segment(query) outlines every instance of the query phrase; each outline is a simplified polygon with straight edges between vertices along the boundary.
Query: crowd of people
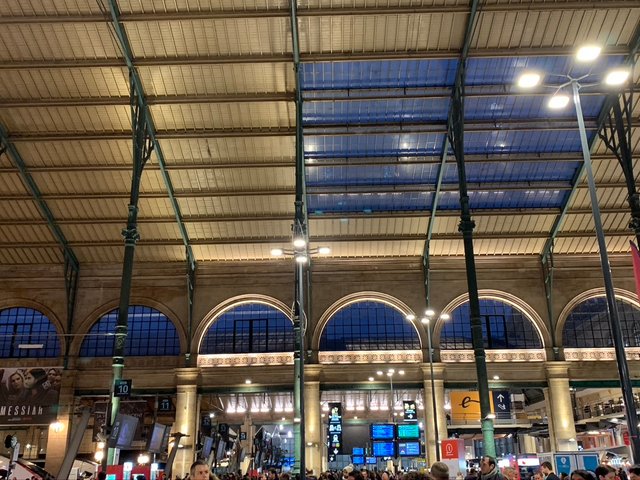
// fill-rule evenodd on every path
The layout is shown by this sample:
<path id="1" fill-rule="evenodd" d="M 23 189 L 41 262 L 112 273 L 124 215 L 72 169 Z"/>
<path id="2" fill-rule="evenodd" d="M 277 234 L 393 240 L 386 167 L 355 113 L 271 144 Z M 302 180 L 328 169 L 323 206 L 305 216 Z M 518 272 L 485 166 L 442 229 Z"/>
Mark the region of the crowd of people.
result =
<path id="1" fill-rule="evenodd" d="M 595 471 L 583 470 L 575 470 L 569 474 L 563 473 L 559 476 L 554 472 L 552 464 L 547 461 L 542 463 L 539 470 L 532 474 L 520 475 L 518 471 L 511 467 L 499 468 L 495 458 L 488 456 L 481 457 L 479 472 L 472 468 L 467 472 L 450 472 L 449 467 L 444 462 L 435 462 L 427 472 L 410 471 L 393 473 L 394 472 L 365 469 L 357 469 L 350 465 L 346 467 L 341 471 L 331 471 L 323 472 L 317 477 L 311 472 L 307 472 L 306 480 L 450 480 L 454 479 L 459 480 L 640 480 L 640 465 L 633 466 L 628 469 L 616 469 L 609 465 L 603 464 L 598 466 Z M 203 461 L 196 461 L 191 467 L 189 475 L 183 480 L 292 480 L 292 476 L 288 473 L 279 473 L 274 469 L 259 474 L 257 478 L 244 475 L 231 473 L 223 475 L 221 479 L 210 471 L 208 464 Z"/>

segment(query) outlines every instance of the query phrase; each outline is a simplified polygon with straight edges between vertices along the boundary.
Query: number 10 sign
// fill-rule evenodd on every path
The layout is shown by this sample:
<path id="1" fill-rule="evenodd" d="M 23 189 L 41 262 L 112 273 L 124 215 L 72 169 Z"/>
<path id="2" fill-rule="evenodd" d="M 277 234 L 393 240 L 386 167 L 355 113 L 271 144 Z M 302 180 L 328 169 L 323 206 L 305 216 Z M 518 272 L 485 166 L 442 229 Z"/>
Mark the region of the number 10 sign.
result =
<path id="1" fill-rule="evenodd" d="M 119 379 L 115 381 L 114 388 L 114 396 L 120 398 L 129 397 L 131 393 L 132 379 Z"/>

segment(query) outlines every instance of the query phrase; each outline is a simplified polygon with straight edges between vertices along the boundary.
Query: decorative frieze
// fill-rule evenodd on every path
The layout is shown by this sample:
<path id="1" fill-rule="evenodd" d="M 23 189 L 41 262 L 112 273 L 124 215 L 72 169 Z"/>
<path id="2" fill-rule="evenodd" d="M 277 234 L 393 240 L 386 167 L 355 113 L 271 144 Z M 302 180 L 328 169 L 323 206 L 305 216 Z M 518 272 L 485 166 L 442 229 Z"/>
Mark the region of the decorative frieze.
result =
<path id="1" fill-rule="evenodd" d="M 386 351 L 350 351 L 328 352 L 319 352 L 319 363 L 324 364 L 348 364 L 371 363 L 422 363 L 422 352 L 419 350 L 388 350 Z"/>
<path id="2" fill-rule="evenodd" d="M 565 359 L 568 361 L 614 361 L 616 360 L 614 348 L 564 348 Z M 640 347 L 627 347 L 625 350 L 627 360 L 640 360 Z"/>
<path id="3" fill-rule="evenodd" d="M 293 352 L 285 352 L 283 353 L 240 354 L 199 354 L 197 363 L 199 367 L 233 367 L 256 366 L 283 365 L 293 365 Z"/>
<path id="4" fill-rule="evenodd" d="M 486 358 L 487 362 L 541 362 L 546 361 L 546 354 L 544 349 L 512 349 L 508 350 L 485 350 Z M 442 362 L 456 363 L 475 362 L 473 350 L 441 350 L 440 355 Z"/>

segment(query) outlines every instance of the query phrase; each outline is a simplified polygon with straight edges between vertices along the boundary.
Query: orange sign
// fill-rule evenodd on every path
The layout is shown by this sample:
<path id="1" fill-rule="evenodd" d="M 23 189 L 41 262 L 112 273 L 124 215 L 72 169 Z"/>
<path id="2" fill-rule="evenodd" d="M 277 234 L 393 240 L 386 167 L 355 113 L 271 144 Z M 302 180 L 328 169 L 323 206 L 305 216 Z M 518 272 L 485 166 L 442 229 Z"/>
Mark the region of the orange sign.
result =
<path id="1" fill-rule="evenodd" d="M 481 410 L 480 405 L 479 392 L 475 391 L 451 391 L 450 396 L 451 414 L 452 420 L 467 421 L 481 421 Z M 493 411 L 493 402 L 490 396 L 491 407 L 491 411 Z"/>

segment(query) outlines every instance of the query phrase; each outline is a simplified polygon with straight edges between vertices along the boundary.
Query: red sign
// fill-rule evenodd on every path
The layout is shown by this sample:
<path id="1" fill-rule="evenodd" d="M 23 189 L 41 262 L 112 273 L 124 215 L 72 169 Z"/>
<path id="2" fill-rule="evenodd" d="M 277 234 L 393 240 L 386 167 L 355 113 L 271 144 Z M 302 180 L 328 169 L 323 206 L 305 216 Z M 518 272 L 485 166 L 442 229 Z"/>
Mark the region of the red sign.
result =
<path id="1" fill-rule="evenodd" d="M 453 460 L 464 459 L 464 440 L 458 439 L 448 439 L 446 440 L 442 440 L 441 444 L 442 456 L 442 460 Z"/>

